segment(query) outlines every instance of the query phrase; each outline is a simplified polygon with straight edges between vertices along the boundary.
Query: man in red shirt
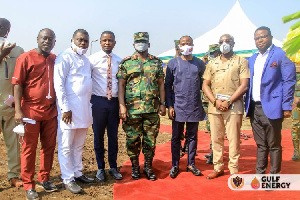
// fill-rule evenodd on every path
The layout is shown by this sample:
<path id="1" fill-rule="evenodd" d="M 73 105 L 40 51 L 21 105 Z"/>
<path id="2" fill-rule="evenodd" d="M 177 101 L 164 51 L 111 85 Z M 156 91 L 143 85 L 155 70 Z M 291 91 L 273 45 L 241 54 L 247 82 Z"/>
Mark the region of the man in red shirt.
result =
<path id="1" fill-rule="evenodd" d="M 24 125 L 25 133 L 23 140 L 21 158 L 21 175 L 24 188 L 26 192 L 27 199 L 39 199 L 38 195 L 35 189 L 35 181 L 33 180 L 35 169 L 36 150 L 39 136 L 40 135 L 41 146 L 40 155 L 40 170 L 38 174 L 38 183 L 44 188 L 46 192 L 51 192 L 58 189 L 53 184 L 49 182 L 50 171 L 52 168 L 55 146 L 56 146 L 57 124 L 57 111 L 55 102 L 56 98 L 53 82 L 53 77 L 54 63 L 56 55 L 50 53 L 55 44 L 55 33 L 51 30 L 47 28 L 40 31 L 37 38 L 38 47 L 19 56 L 17 60 L 13 78 L 12 79 L 12 84 L 14 84 L 15 110 L 15 119 L 17 123 L 23 123 L 23 119 L 24 117 L 36 120 L 36 124 L 30 124 L 28 123 Z"/>

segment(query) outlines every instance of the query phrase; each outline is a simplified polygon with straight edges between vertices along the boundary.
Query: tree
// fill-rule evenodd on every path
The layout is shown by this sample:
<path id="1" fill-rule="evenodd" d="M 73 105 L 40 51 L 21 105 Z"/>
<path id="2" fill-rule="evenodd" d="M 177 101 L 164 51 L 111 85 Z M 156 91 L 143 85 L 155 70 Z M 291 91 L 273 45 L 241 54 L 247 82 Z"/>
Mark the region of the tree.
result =
<path id="1" fill-rule="evenodd" d="M 283 45 L 283 50 L 286 51 L 286 54 L 292 61 L 297 63 L 300 64 L 300 21 L 297 22 L 291 26 Z M 284 17 L 282 19 L 284 24 L 285 23 L 286 23 L 293 20 L 300 19 L 300 11 L 299 11 L 295 13 Z"/>

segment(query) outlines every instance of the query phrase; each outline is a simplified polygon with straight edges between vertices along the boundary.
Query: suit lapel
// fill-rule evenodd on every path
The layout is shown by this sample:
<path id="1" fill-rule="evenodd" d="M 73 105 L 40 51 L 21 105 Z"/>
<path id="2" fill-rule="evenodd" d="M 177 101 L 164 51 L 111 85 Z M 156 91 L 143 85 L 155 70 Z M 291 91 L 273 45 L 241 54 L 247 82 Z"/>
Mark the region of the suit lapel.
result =
<path id="1" fill-rule="evenodd" d="M 269 62 L 271 59 L 274 53 L 275 48 L 273 47 L 275 47 L 272 43 L 272 46 L 270 50 L 269 54 L 265 63 L 264 68 L 262 73 L 262 77 L 263 76 L 265 72 Z"/>

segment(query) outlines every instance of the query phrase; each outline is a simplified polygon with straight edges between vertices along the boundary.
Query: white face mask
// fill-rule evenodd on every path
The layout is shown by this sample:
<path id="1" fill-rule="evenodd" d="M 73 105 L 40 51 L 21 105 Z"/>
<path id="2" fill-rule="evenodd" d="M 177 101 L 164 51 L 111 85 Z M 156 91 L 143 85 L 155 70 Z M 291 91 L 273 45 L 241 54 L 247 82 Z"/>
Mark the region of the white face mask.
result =
<path id="1" fill-rule="evenodd" d="M 76 46 L 74 42 L 72 40 L 71 46 L 72 48 L 77 54 L 82 55 L 83 55 L 87 52 L 88 48 L 84 49 L 77 46 Z"/>
<path id="2" fill-rule="evenodd" d="M 220 50 L 223 54 L 227 54 L 228 53 L 232 50 L 232 46 L 231 45 L 226 43 L 227 42 L 223 42 L 221 46 L 220 45 Z"/>
<path id="3" fill-rule="evenodd" d="M 144 43 L 140 42 L 141 43 L 135 43 L 134 45 L 134 49 L 135 47 L 136 51 L 141 52 L 143 52 L 147 50 L 148 48 L 148 43 Z"/>
<path id="4" fill-rule="evenodd" d="M 10 45 L 10 43 L 7 38 L 1 37 L 0 38 L 0 44 L 1 46 L 2 42 L 4 42 L 4 46 L 6 46 Z"/>
<path id="5" fill-rule="evenodd" d="M 193 48 L 193 46 L 183 45 L 185 46 L 181 46 L 180 49 L 182 55 L 188 55 L 192 54 Z"/>

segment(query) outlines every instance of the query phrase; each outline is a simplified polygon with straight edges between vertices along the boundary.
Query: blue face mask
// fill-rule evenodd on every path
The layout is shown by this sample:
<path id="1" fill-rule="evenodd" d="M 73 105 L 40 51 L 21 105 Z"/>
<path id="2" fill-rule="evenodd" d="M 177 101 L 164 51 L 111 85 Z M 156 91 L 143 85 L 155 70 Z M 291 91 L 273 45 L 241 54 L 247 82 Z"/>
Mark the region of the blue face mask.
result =
<path id="1" fill-rule="evenodd" d="M 148 43 L 144 43 L 140 42 L 141 43 L 135 43 L 134 45 L 134 49 L 135 47 L 136 51 L 141 52 L 143 52 L 147 50 L 148 48 Z"/>

